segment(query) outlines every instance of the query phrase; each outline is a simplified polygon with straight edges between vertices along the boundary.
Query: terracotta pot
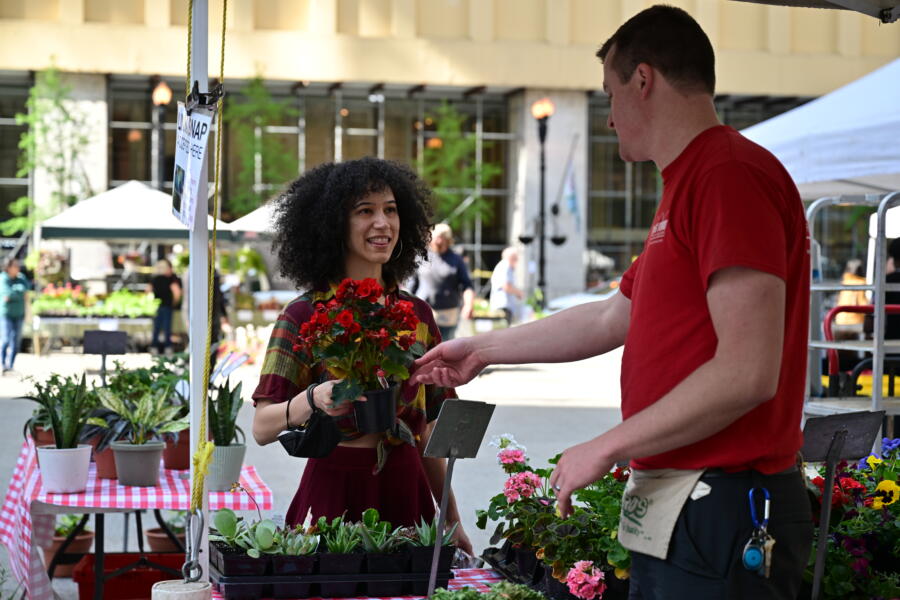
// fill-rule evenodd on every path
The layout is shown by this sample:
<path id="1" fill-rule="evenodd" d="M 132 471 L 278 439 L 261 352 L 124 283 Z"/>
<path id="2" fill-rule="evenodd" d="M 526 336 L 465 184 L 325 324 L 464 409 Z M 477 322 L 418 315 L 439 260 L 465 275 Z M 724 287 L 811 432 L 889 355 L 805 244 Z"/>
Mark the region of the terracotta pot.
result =
<path id="1" fill-rule="evenodd" d="M 94 537 L 94 533 L 90 531 L 83 531 L 74 538 L 72 542 L 66 550 L 66 554 L 85 554 L 90 551 Z M 67 537 L 53 535 L 51 547 L 43 549 L 44 556 L 45 568 L 49 566 L 55 554 Z M 74 569 L 80 557 L 76 557 L 71 563 L 67 564 L 58 563 L 53 575 L 55 578 L 62 577 L 71 577 Z"/>
<path id="2" fill-rule="evenodd" d="M 183 548 L 185 544 L 185 533 L 176 533 L 175 535 L 182 544 L 182 548 L 177 547 L 168 536 L 162 528 L 153 528 L 145 530 L 145 536 L 147 540 L 149 548 L 151 552 L 184 552 Z"/>
<path id="3" fill-rule="evenodd" d="M 163 461 L 165 469 L 178 470 L 187 470 L 190 466 L 190 432 L 187 430 L 179 432 L 177 444 L 167 438 L 163 456 Z"/>
<path id="4" fill-rule="evenodd" d="M 111 447 L 107 447 L 105 450 L 94 453 L 94 459 L 96 466 L 96 475 L 98 479 L 117 479 L 117 473 L 114 453 Z"/>
<path id="5" fill-rule="evenodd" d="M 55 436 L 53 430 L 47 430 L 41 427 L 35 428 L 34 436 L 35 446 L 50 445 L 55 445 Z"/>

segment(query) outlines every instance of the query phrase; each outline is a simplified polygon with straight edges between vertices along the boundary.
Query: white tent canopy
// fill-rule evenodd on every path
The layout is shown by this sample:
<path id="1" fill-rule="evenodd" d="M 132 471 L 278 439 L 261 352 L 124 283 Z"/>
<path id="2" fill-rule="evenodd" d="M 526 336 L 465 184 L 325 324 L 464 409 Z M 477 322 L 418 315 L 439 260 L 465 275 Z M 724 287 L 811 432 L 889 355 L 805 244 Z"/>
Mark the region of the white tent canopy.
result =
<path id="1" fill-rule="evenodd" d="M 900 58 L 853 82 L 804 105 L 742 131 L 745 136 L 772 151 L 789 171 L 804 198 L 810 199 L 829 195 L 879 193 L 900 190 Z"/>
<path id="2" fill-rule="evenodd" d="M 896 21 L 900 16 L 900 1 L 896 0 L 739 0 L 744 2 L 785 6 L 813 8 L 836 9 L 853 10 L 877 18 L 883 22 L 888 23 Z"/>
<path id="3" fill-rule="evenodd" d="M 188 238 L 188 230 L 172 213 L 172 201 L 170 195 L 137 181 L 131 181 L 80 202 L 44 222 L 41 227 L 41 239 L 150 240 L 154 241 L 171 240 L 184 240 Z M 218 229 L 226 235 L 230 235 L 227 225 L 219 220 Z M 213 218 L 208 216 L 208 228 L 213 229 Z"/>
<path id="4" fill-rule="evenodd" d="M 250 239 L 258 237 L 263 237 L 271 235 L 275 204 L 274 202 L 268 202 L 253 211 L 229 224 L 228 229 L 237 237 L 241 237 L 245 239 Z"/>

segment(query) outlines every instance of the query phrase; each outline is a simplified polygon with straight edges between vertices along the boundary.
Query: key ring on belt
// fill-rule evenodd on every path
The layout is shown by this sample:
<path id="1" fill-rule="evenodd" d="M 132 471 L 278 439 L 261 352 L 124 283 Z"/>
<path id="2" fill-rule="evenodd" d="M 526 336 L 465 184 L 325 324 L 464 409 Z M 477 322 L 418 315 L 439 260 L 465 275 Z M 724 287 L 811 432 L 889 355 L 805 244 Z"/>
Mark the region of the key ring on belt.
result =
<path id="1" fill-rule="evenodd" d="M 770 494 L 766 487 L 755 487 L 750 489 L 748 494 L 750 507 L 751 517 L 754 527 L 758 530 L 765 531 L 769 522 L 770 510 Z M 760 522 L 757 516 L 756 504 L 754 500 L 754 494 L 757 490 L 761 490 L 764 496 L 764 507 L 763 520 Z"/>

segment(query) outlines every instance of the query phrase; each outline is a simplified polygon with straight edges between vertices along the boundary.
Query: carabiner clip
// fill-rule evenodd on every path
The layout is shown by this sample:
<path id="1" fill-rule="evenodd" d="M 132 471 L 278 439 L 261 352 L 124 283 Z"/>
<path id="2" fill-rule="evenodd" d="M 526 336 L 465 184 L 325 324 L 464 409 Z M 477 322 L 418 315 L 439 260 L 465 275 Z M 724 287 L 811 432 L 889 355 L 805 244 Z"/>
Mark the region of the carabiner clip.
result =
<path id="1" fill-rule="evenodd" d="M 186 583 L 199 581 L 203 573 L 199 560 L 200 546 L 204 525 L 203 512 L 199 509 L 194 509 L 190 514 L 187 524 L 186 531 L 186 555 L 187 559 L 182 568 L 182 573 Z"/>
<path id="2" fill-rule="evenodd" d="M 770 494 L 767 488 L 762 487 L 758 488 L 754 487 L 748 493 L 751 517 L 754 527 L 757 529 L 765 530 L 769 521 L 770 511 Z M 764 496 L 764 513 L 763 520 L 760 522 L 757 517 L 756 504 L 754 500 L 754 494 L 757 490 L 761 490 Z"/>

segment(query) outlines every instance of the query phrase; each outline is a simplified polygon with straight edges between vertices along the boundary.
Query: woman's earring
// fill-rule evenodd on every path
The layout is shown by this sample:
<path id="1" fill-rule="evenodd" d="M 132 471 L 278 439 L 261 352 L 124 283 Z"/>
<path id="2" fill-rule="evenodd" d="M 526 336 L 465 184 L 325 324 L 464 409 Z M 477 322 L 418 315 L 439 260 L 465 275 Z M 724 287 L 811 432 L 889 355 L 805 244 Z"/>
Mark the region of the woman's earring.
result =
<path id="1" fill-rule="evenodd" d="M 402 239 L 401 237 L 398 241 L 398 245 L 395 249 L 396 257 L 393 252 L 391 256 L 391 261 L 396 260 L 399 258 L 402 253 L 403 245 Z M 399 252 L 398 250 L 399 247 Z"/>

